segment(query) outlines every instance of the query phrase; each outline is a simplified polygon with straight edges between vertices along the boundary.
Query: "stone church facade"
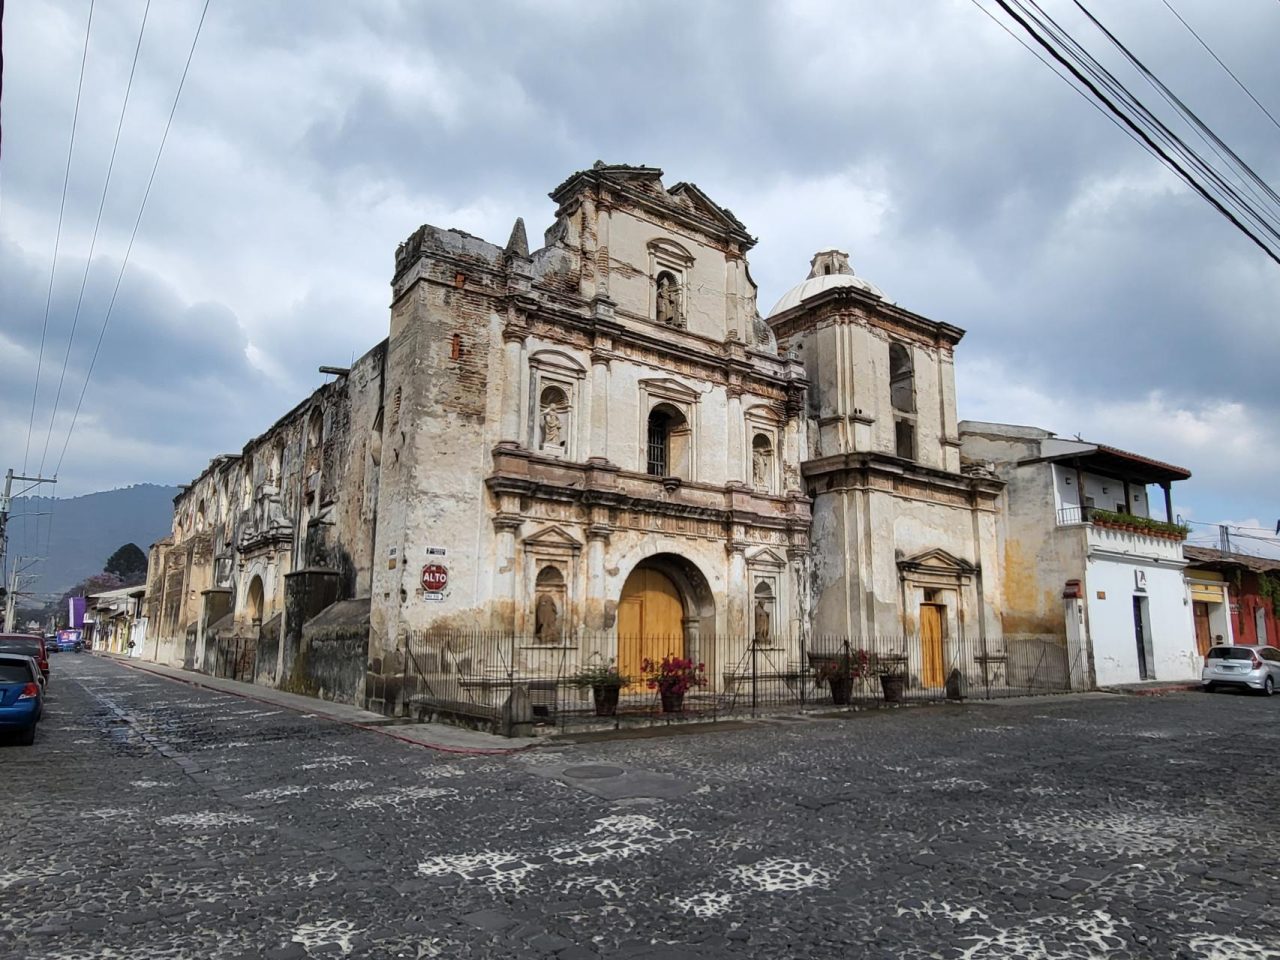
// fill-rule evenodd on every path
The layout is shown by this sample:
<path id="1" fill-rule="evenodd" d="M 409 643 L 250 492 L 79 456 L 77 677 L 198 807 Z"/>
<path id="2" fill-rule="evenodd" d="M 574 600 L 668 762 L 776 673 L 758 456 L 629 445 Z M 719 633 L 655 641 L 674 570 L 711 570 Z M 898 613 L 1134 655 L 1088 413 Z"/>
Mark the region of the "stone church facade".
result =
<path id="1" fill-rule="evenodd" d="M 778 354 L 772 333 L 759 317 L 745 255 L 754 242 L 740 222 L 690 183 L 664 187 L 657 169 L 599 165 L 570 177 L 550 194 L 559 206 L 542 248 L 530 253 L 521 222 L 505 247 L 425 225 L 397 251 L 386 378 L 397 408 L 389 412 L 380 491 L 377 555 L 388 560 L 374 574 L 369 689 L 393 701 L 407 643 L 414 633 L 487 630 L 521 637 L 516 668 L 537 672 L 551 662 L 615 659 L 632 676 L 643 658 L 673 653 L 706 663 L 712 678 L 731 671 L 755 637 L 779 658 L 796 657 L 806 625 L 809 505 L 799 468 L 808 446 L 803 366 Z M 447 587 L 425 589 L 419 571 L 436 561 L 447 570 Z"/>
<path id="2" fill-rule="evenodd" d="M 951 362 L 962 331 L 893 306 L 832 250 L 814 257 L 811 274 L 762 319 L 746 257 L 755 242 L 741 222 L 691 183 L 664 186 L 660 169 L 600 164 L 572 175 L 551 193 L 557 213 L 541 247 L 531 252 L 521 220 L 503 247 L 457 231 L 423 225 L 396 250 L 389 337 L 235 456 L 219 458 L 177 499 L 174 536 L 153 547 L 149 597 L 157 656 L 205 668 L 228 636 L 255 642 L 255 678 L 400 712 L 410 674 L 454 671 L 533 676 L 611 660 L 633 675 L 644 657 L 680 654 L 706 664 L 713 690 L 731 683 L 748 655 L 779 665 L 800 663 L 817 635 L 928 634 L 942 655 L 948 638 L 975 631 L 999 645 L 994 522 L 999 480 L 961 467 Z M 500 662 L 492 661 L 493 636 L 510 638 Z M 934 669 L 933 654 L 917 653 L 918 672 Z"/>

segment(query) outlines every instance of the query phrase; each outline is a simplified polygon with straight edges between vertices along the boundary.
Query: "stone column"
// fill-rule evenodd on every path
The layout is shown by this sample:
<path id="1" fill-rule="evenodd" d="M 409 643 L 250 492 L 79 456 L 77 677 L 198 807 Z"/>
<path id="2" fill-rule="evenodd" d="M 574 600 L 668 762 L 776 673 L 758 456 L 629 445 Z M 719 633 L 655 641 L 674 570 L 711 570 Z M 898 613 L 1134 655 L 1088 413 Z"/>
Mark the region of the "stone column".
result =
<path id="1" fill-rule="evenodd" d="M 742 392 L 740 384 L 731 382 L 727 388 L 727 419 L 727 460 L 726 481 L 738 481 L 750 486 L 751 480 L 750 471 L 746 464 L 751 451 L 743 449 L 745 429 L 742 410 Z"/>
<path id="2" fill-rule="evenodd" d="M 492 606 L 492 628 L 505 631 L 513 631 L 516 625 L 516 611 L 520 603 L 517 593 L 517 568 L 516 547 L 517 535 L 522 522 L 518 514 L 504 509 L 493 518 L 493 523 L 497 534 L 495 547 Z M 503 508 L 508 506 L 504 495 Z"/>
<path id="3" fill-rule="evenodd" d="M 725 546 L 729 556 L 729 565 L 728 580 L 726 585 L 729 619 L 728 632 L 733 641 L 749 641 L 746 600 L 749 593 L 745 555 L 746 542 L 739 539 L 733 539 Z"/>
<path id="4" fill-rule="evenodd" d="M 608 411 L 610 358 L 603 350 L 597 349 L 592 351 L 591 415 L 592 419 L 588 452 L 589 457 L 609 460 L 609 434 Z"/>
<path id="5" fill-rule="evenodd" d="M 523 359 L 525 340 L 524 332 L 509 329 L 504 331 L 503 360 L 503 405 L 501 425 L 501 440 L 525 446 L 521 415 L 522 397 L 520 392 L 523 379 Z"/>
<path id="6" fill-rule="evenodd" d="M 587 590 L 585 606 L 585 624 L 589 635 L 597 635 L 611 628 L 613 624 L 606 614 L 607 606 L 605 563 L 606 553 L 610 540 L 612 529 L 607 523 L 592 522 L 587 531 Z"/>

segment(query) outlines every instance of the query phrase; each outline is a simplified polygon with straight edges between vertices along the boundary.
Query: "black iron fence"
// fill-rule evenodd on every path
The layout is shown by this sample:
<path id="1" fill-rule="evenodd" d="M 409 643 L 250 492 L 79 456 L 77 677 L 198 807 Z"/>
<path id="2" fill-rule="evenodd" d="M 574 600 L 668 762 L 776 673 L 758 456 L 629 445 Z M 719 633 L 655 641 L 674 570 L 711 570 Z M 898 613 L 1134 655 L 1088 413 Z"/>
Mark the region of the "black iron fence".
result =
<path id="1" fill-rule="evenodd" d="M 720 719 L 775 713 L 849 709 L 885 703 L 998 698 L 1084 689 L 1087 671 L 1069 657 L 1065 637 L 1011 634 L 997 639 L 930 635 L 822 636 L 756 643 L 742 636 L 626 637 L 583 635 L 554 644 L 511 633 L 435 630 L 413 635 L 404 646 L 401 713 L 420 719 L 444 719 L 490 727 L 507 721 L 513 692 L 526 699 L 534 724 L 566 728 L 617 728 L 632 725 Z"/>
<path id="2" fill-rule="evenodd" d="M 254 682 L 255 672 L 257 647 L 256 638 L 248 638 L 237 636 L 223 637 L 218 635 L 213 641 L 212 661 L 210 665 L 210 672 L 212 676 L 247 682 Z"/>

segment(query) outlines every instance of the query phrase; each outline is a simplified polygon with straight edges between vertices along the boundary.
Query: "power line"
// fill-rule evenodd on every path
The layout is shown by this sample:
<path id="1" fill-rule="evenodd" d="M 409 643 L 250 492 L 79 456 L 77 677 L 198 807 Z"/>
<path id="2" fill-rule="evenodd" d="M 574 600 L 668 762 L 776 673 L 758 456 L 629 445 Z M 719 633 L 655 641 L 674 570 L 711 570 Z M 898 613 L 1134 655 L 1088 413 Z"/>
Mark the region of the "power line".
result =
<path id="1" fill-rule="evenodd" d="M 1075 4 L 1158 93 L 1190 124 L 1197 134 L 1218 156 L 1228 166 L 1234 165 L 1243 176 L 1255 184 L 1275 203 L 1280 204 L 1280 198 L 1270 186 L 1218 136 L 1165 84 L 1083 5 L 1082 0 L 1072 0 Z M 1267 202 L 1242 182 L 1243 187 L 1253 194 L 1255 200 L 1265 206 Z M 1279 240 L 1280 234 L 1264 222 L 1263 227 Z"/>
<path id="2" fill-rule="evenodd" d="M 1280 234 L 1224 180 L 1220 173 L 1191 148 L 1153 113 L 1107 69 L 1033 0 L 1014 0 L 1025 10 L 1029 5 L 1039 15 L 1041 28 L 1054 35 L 1056 42 L 1070 53 L 1098 83 L 1107 88 L 1125 107 L 1131 114 L 1130 119 L 1140 123 L 1151 134 L 1184 159 L 1201 177 L 1206 178 L 1225 202 L 1280 240 Z M 1142 66 L 1114 37 L 1109 37 L 1133 63 Z M 1105 28 L 1076 0 L 1076 5 L 1106 34 Z M 1174 172 L 1187 172 L 1185 167 Z M 1170 100 L 1171 91 L 1164 95 Z"/>
<path id="3" fill-rule="evenodd" d="M 1280 265 L 1280 255 L 1224 204 L 1245 210 L 1253 210 L 1176 136 L 1155 118 L 1108 72 L 1084 51 L 1033 2 L 1031 4 L 1052 27 L 1038 21 L 1038 29 L 1027 21 L 1036 17 L 1018 0 L 1013 0 L 1022 10 L 1015 10 L 1009 0 L 995 0 L 1001 8 L 1100 102 L 1141 139 L 1145 146 L 1182 180 L 1258 246 L 1271 259 Z M 1153 138 L 1158 137 L 1186 158 L 1226 196 L 1222 200 Z M 1136 119 L 1099 88 L 1107 87 L 1132 110 L 1136 108 L 1144 112 Z M 1065 46 L 1069 51 L 1072 44 L 1078 49 L 1071 55 L 1080 61 L 1075 63 L 1060 47 Z M 1055 28 L 1059 33 L 1053 42 L 1043 34 L 1052 34 Z M 1144 128 L 1144 124 L 1155 124 L 1154 135 Z M 1251 216 L 1245 213 L 1246 219 L 1257 219 L 1261 216 L 1255 212 Z M 1098 82 L 1085 75 L 1085 70 L 1093 75 Z"/>
<path id="4" fill-rule="evenodd" d="M 1135 135 L 1082 90 L 1071 83 L 1070 78 L 1057 69 L 1054 65 L 1015 33 L 977 0 L 969 1 L 993 22 L 1063 81 L 1068 87 L 1101 115 L 1132 140 L 1142 146 L 1141 142 Z"/>
<path id="5" fill-rule="evenodd" d="M 155 178 L 165 146 L 209 7 L 210 0 L 205 0 L 181 77 L 174 98 L 126 250 L 87 370 L 71 422 L 52 476 L 58 475 L 80 412 L 83 402 L 117 298 L 121 284 Z"/>
<path id="6" fill-rule="evenodd" d="M 83 45 L 82 58 L 64 175 L 55 241 L 43 320 L 27 435 L 24 447 L 23 470 L 24 475 L 27 468 L 36 407 L 53 290 L 71 166 L 78 124 L 78 116 L 82 93 L 95 0 L 90 0 L 89 9 Z M 26 544 L 26 522 L 24 518 L 24 547 Z"/>
<path id="7" fill-rule="evenodd" d="M 1280 123 L 1226 64 L 1218 56 L 1200 36 L 1197 32 L 1178 12 L 1167 0 L 1161 0 L 1164 4 L 1210 55 L 1216 61 L 1238 86 L 1255 104 L 1266 115 L 1273 125 L 1280 129 Z"/>
<path id="8" fill-rule="evenodd" d="M 84 299 L 84 295 L 95 249 L 124 123 L 151 3 L 147 0 L 138 36 L 105 178 L 88 254 L 83 273 L 56 393 L 38 472 L 42 472 L 47 458 L 49 445 L 73 346 L 75 334 Z"/>

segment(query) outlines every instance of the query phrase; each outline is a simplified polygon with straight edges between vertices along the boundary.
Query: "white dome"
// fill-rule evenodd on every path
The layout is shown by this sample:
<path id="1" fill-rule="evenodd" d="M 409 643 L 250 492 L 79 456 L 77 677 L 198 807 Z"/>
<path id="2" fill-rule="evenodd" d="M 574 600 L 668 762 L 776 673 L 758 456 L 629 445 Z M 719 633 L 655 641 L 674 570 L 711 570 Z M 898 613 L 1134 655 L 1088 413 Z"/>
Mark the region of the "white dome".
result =
<path id="1" fill-rule="evenodd" d="M 855 275 L 845 252 L 833 248 L 817 252 L 811 260 L 811 268 L 806 280 L 791 289 L 775 304 L 769 316 L 773 316 L 796 307 L 805 300 L 835 288 L 852 287 L 884 300 L 883 292 L 872 283 Z"/>
<path id="2" fill-rule="evenodd" d="M 868 281 L 851 273 L 831 273 L 811 277 L 790 289 L 775 305 L 770 312 L 770 316 L 776 315 L 798 305 L 805 300 L 831 289 L 841 287 L 855 287 L 882 299 L 884 295 L 880 289 Z"/>

